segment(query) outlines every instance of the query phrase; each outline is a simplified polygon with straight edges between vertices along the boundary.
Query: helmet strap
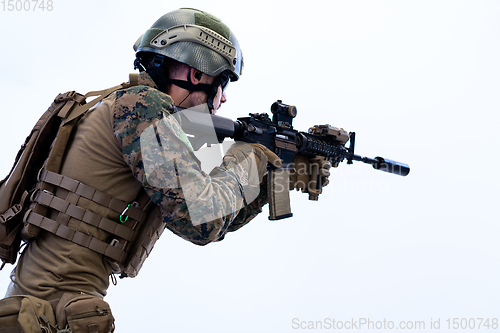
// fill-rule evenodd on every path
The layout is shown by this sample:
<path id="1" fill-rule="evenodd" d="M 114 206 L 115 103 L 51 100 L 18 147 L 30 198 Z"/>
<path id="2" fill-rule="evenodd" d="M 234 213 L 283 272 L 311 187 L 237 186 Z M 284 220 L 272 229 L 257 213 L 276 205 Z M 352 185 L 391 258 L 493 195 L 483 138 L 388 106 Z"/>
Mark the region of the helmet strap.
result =
<path id="1" fill-rule="evenodd" d="M 210 112 L 214 109 L 213 102 L 218 90 L 218 87 L 220 84 L 217 79 L 211 84 L 197 83 L 199 84 L 193 84 L 190 77 L 191 72 L 192 68 L 190 68 L 187 77 L 186 81 L 182 80 L 172 79 L 166 79 L 167 82 L 171 83 L 189 91 L 189 93 L 186 97 L 180 104 L 186 100 L 190 96 L 193 91 L 202 91 L 206 92 L 207 96 L 207 104 Z"/>
<path id="2" fill-rule="evenodd" d="M 137 69 L 139 69 L 139 73 L 140 72 L 146 71 L 146 69 L 139 59 L 137 57 L 134 61 L 134 70 Z"/>
<path id="3" fill-rule="evenodd" d="M 153 80 L 157 85 L 159 90 L 165 93 L 168 93 L 168 84 L 173 84 L 179 87 L 189 91 L 188 95 L 184 99 L 180 104 L 181 104 L 195 91 L 202 91 L 206 92 L 207 96 L 207 105 L 211 113 L 214 108 L 213 103 L 214 99 L 218 92 L 218 88 L 221 84 L 221 80 L 220 77 L 217 77 L 212 84 L 205 84 L 203 83 L 193 84 L 190 77 L 191 69 L 189 71 L 187 76 L 187 80 L 183 80 L 173 79 L 168 78 L 168 69 L 160 64 L 156 67 L 147 69 L 147 73 L 150 75 Z M 143 63 L 138 63 L 141 65 Z M 156 66 L 156 60 L 155 63 Z"/>
<path id="4" fill-rule="evenodd" d="M 204 91 L 208 93 L 209 89 L 210 89 L 211 85 L 205 84 L 200 83 L 195 85 L 190 81 L 181 80 L 175 79 L 169 79 L 165 78 L 166 83 L 171 83 L 175 85 L 191 92 L 196 91 Z"/>

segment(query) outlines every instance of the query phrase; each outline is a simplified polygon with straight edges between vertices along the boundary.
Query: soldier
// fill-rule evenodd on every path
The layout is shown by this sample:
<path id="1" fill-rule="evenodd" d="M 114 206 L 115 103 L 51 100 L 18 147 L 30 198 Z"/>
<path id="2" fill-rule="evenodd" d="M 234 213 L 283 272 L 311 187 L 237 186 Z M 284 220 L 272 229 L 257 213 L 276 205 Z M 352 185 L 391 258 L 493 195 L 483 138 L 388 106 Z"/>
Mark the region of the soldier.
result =
<path id="1" fill-rule="evenodd" d="M 25 218 L 27 225 L 22 234 L 30 240 L 13 272 L 6 296 L 29 295 L 51 302 L 59 329 L 71 328 L 73 332 L 106 332 L 114 330 L 114 320 L 108 305 L 103 300 L 111 278 L 117 273 L 130 277 L 136 276 L 153 245 L 165 227 L 193 244 L 202 245 L 222 240 L 227 232 L 239 229 L 256 216 L 267 201 L 266 166 L 269 162 L 279 167 L 281 160 L 262 145 L 236 144 L 225 154 L 222 164 L 207 175 L 203 172 L 187 137 L 182 130 L 175 115 L 187 107 L 214 114 L 226 100 L 225 89 L 230 81 L 237 81 L 242 73 L 243 59 L 237 39 L 228 27 L 213 15 L 194 9 L 180 9 L 163 15 L 134 45 L 136 52 L 135 66 L 140 71 L 138 85 L 115 92 L 101 102 L 78 123 L 63 161 L 60 175 L 42 169 L 38 182 L 51 185 L 54 191 L 40 190 L 31 195 L 32 205 L 46 207 L 42 210 L 33 208 Z"/>

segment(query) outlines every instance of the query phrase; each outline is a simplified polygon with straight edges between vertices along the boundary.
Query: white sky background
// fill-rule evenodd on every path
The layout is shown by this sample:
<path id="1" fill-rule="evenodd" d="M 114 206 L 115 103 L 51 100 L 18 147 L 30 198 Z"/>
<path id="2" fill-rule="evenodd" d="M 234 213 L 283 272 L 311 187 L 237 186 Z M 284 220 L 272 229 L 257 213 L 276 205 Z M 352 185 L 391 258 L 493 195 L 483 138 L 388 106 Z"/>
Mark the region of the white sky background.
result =
<path id="1" fill-rule="evenodd" d="M 292 320 L 307 321 L 366 319 L 377 321 L 425 321 L 425 331 L 430 331 L 430 321 L 440 319 L 442 333 L 447 331 L 447 318 L 500 318 L 500 252 L 498 151 L 500 141 L 497 132 L 500 103 L 500 1 L 358 1 L 178 1 L 53 1 L 53 11 L 10 12 L 0 7 L 1 78 L 0 83 L 0 143 L 0 179 L 8 173 L 16 153 L 32 126 L 58 93 L 73 89 L 82 92 L 107 88 L 126 80 L 134 58 L 132 44 L 163 13 L 182 7 L 193 7 L 208 11 L 226 22 L 238 37 L 244 53 L 245 69 L 240 82 L 229 85 L 228 100 L 220 114 L 234 119 L 252 112 L 267 112 L 276 98 L 298 107 L 295 129 L 306 130 L 312 125 L 327 123 L 357 132 L 356 153 L 371 157 L 382 156 L 410 164 L 412 172 L 405 178 L 380 172 L 360 163 L 332 170 L 331 182 L 318 202 L 308 202 L 306 194 L 292 194 L 293 219 L 267 221 L 267 210 L 247 226 L 218 243 L 199 248 L 166 231 L 137 278 L 121 280 L 109 289 L 108 300 L 116 317 L 117 332 L 161 331 L 176 332 L 295 332 Z M 6 288 L 10 266 L 0 272 L 0 284 Z"/>

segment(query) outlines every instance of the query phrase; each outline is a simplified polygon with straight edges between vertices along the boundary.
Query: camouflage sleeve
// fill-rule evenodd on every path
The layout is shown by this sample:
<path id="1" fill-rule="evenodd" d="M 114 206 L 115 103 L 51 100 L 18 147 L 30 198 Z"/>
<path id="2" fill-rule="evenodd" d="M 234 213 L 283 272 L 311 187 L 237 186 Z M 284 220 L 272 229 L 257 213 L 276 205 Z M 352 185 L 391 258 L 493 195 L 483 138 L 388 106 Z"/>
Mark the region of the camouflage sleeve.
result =
<path id="1" fill-rule="evenodd" d="M 260 186 L 260 191 L 258 197 L 250 203 L 245 205 L 239 212 L 234 220 L 229 227 L 227 231 L 235 231 L 244 226 L 260 213 L 262 212 L 262 207 L 268 203 L 267 186 L 267 176 L 265 176 Z"/>
<path id="2" fill-rule="evenodd" d="M 123 158 L 131 169 L 135 178 L 141 182 L 153 201 L 160 206 L 167 228 L 184 239 L 199 245 L 204 245 L 213 241 L 221 240 L 227 232 L 235 230 L 247 223 L 256 215 L 265 201 L 257 188 L 248 182 L 252 166 L 243 166 L 231 161 L 213 170 L 208 176 L 200 168 L 200 163 L 194 154 L 188 138 L 181 129 L 175 114 L 176 110 L 173 102 L 169 96 L 155 89 L 144 86 L 139 86 L 118 91 L 114 111 L 114 133 L 122 149 Z"/>

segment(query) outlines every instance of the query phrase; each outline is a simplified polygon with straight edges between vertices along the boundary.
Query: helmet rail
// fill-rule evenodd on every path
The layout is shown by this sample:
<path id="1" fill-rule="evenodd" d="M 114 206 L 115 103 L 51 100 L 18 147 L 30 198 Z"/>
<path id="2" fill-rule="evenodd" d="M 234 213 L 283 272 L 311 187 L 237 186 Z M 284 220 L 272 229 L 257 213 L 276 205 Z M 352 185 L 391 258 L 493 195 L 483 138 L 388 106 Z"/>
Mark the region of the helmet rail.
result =
<path id="1" fill-rule="evenodd" d="M 197 43 L 209 48 L 225 58 L 231 67 L 231 70 L 235 71 L 235 66 L 237 62 L 237 56 L 236 47 L 228 40 L 214 31 L 205 27 L 189 24 L 183 24 L 162 31 L 151 40 L 150 46 L 159 49 L 163 49 L 177 42 L 187 41 Z"/>

